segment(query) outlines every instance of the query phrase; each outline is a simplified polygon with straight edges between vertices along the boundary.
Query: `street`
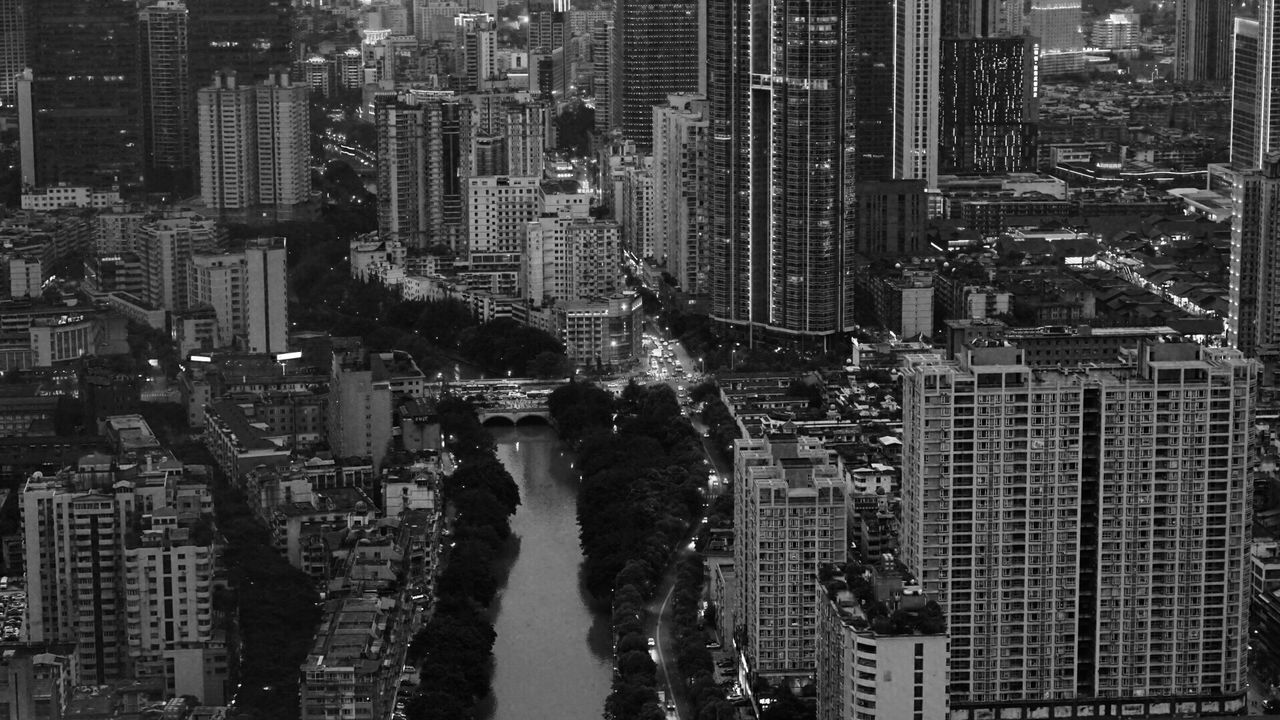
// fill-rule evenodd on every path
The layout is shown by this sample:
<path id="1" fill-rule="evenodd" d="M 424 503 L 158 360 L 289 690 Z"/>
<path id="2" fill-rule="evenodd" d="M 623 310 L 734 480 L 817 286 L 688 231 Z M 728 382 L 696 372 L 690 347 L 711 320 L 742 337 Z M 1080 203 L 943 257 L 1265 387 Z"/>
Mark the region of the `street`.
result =
<path id="1" fill-rule="evenodd" d="M 658 686 L 675 705 L 676 711 L 667 713 L 668 720 L 693 717 L 693 709 L 677 666 L 673 602 L 677 567 L 684 558 L 695 552 L 693 539 L 706 525 L 706 510 L 693 526 L 666 571 L 649 607 L 650 616 L 655 619 L 652 635 L 655 639 Z M 727 463 L 721 462 L 704 431 L 706 427 L 690 405 L 684 405 L 684 412 L 699 435 L 705 458 L 721 479 L 731 477 L 732 470 Z M 673 385 L 683 385 L 688 388 L 702 380 L 695 375 L 697 360 L 690 357 L 679 342 L 672 342 L 671 346 L 676 360 L 685 372 L 685 377 L 679 379 L 667 377 L 665 381 Z M 713 489 L 708 488 L 708 496 Z"/>

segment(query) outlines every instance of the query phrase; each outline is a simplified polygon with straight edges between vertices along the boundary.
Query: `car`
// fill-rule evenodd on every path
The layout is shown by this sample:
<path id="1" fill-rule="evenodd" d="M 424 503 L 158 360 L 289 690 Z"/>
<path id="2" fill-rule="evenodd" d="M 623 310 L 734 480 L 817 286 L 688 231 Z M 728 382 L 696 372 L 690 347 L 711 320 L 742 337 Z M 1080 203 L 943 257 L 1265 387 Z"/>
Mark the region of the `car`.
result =
<path id="1" fill-rule="evenodd" d="M 652 648 L 656 646 L 656 642 L 654 637 L 649 637 L 647 641 L 648 647 Z"/>

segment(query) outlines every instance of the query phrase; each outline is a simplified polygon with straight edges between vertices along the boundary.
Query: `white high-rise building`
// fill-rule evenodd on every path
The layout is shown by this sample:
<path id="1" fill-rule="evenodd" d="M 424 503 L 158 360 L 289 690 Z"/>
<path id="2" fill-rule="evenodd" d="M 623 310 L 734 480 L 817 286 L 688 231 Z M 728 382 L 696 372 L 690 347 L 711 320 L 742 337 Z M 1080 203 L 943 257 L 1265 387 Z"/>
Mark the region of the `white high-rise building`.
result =
<path id="1" fill-rule="evenodd" d="M 244 251 L 246 262 L 246 314 L 247 347 L 250 353 L 280 353 L 288 350 L 289 324 L 288 320 L 287 265 L 286 239 L 282 237 L 252 239 Z"/>
<path id="2" fill-rule="evenodd" d="M 197 112 L 201 198 L 207 207 L 215 209 L 243 209 L 258 203 L 258 183 L 254 94 L 252 86 L 238 84 L 235 71 L 218 71 L 214 76 L 212 85 L 200 89 L 197 95 Z"/>
<path id="3" fill-rule="evenodd" d="M 216 252 L 221 249 L 226 233 L 215 221 L 192 212 L 174 212 L 150 220 L 136 230 L 133 248 L 142 263 L 146 281 L 145 301 L 157 308 L 173 311 L 185 310 L 190 296 L 189 284 L 191 259 L 195 254 Z"/>
<path id="4" fill-rule="evenodd" d="M 941 18 L 939 4 L 934 0 L 899 0 L 896 4 L 896 56 L 894 88 L 894 179 L 924 180 L 929 188 L 937 188 L 939 132 L 939 87 Z"/>
<path id="5" fill-rule="evenodd" d="M 1081 0 L 1031 0 L 1028 18 L 1028 34 L 1039 39 L 1041 52 L 1039 69 L 1041 77 L 1078 72 L 1084 68 L 1084 39 L 1081 30 Z"/>
<path id="6" fill-rule="evenodd" d="M 621 196 L 615 199 L 620 205 L 618 215 L 623 231 L 624 246 L 641 258 L 656 258 L 658 250 L 656 240 L 656 210 L 654 176 L 654 157 L 643 155 L 635 165 L 629 165 L 624 168 L 621 186 Z"/>
<path id="7" fill-rule="evenodd" d="M 978 715 L 1016 707 L 1026 717 L 1143 715 L 1218 712 L 1230 714 L 1243 709 L 1247 682 L 1248 562 L 1252 492 L 1250 447 L 1258 366 L 1235 350 L 1203 347 L 1193 343 L 1143 343 L 1127 365 L 1031 368 L 1018 348 L 985 339 L 963 349 L 955 361 L 935 354 L 906 356 L 904 367 L 901 558 L 946 613 L 951 639 L 951 707 Z"/>
<path id="8" fill-rule="evenodd" d="M 655 224 L 655 254 L 666 259 L 668 271 L 685 291 L 696 294 L 706 290 L 707 275 L 705 242 L 707 235 L 707 147 L 709 124 L 706 113 L 706 98 L 700 95 L 671 95 L 666 106 L 655 106 L 653 133 Z"/>
<path id="9" fill-rule="evenodd" d="M 470 253 L 520 253 L 527 224 L 537 219 L 543 211 L 543 196 L 538 176 L 483 176 L 466 179 L 466 194 L 469 247 Z"/>
<path id="10" fill-rule="evenodd" d="M 192 258 L 189 307 L 205 305 L 213 308 L 217 319 L 217 341 L 219 348 L 235 344 L 250 353 L 279 353 L 288 350 L 287 265 L 287 251 L 284 237 L 250 239 L 243 252 L 197 255 Z"/>
<path id="11" fill-rule="evenodd" d="M 193 695 L 205 702 L 222 703 L 227 671 L 227 648 L 212 627 L 212 579 L 215 573 L 212 524 L 199 522 L 202 515 L 212 515 L 212 499 L 204 484 L 182 481 L 182 464 L 153 446 L 115 460 L 139 468 L 127 478 L 119 475 L 110 456 L 90 454 L 52 478 L 34 473 L 20 493 L 28 598 L 25 639 L 33 643 L 75 642 L 81 676 L 87 684 L 102 685 L 111 680 L 156 678 L 167 682 L 172 693 Z M 154 438 L 139 416 L 118 416 L 106 422 L 136 425 L 143 430 L 133 438 Z"/>
<path id="12" fill-rule="evenodd" d="M 523 281 L 526 298 L 536 304 L 545 305 L 551 302 L 610 297 L 621 289 L 621 259 L 620 228 L 616 222 L 575 217 L 568 211 L 545 216 L 528 224 L 524 250 L 521 254 Z"/>
<path id="13" fill-rule="evenodd" d="M 290 81 L 287 69 L 275 68 L 266 82 L 256 87 L 256 138 L 259 202 L 266 205 L 289 206 L 309 201 L 311 185 L 308 87 L 294 84 Z"/>
<path id="14" fill-rule="evenodd" d="M 537 102 L 528 102 L 508 109 L 506 113 L 506 138 L 508 162 L 507 173 L 513 176 L 540 176 L 543 172 L 543 166 L 546 149 L 551 145 L 549 111 L 545 104 Z"/>
<path id="15" fill-rule="evenodd" d="M 817 603 L 815 599 L 815 582 L 820 564 L 843 564 L 847 558 L 847 482 L 839 455 L 827 449 L 816 439 L 784 434 L 764 439 L 750 438 L 735 441 L 734 463 L 735 521 L 734 568 L 739 577 L 739 608 L 746 627 L 744 651 L 754 672 L 770 676 L 813 676 L 816 666 Z"/>

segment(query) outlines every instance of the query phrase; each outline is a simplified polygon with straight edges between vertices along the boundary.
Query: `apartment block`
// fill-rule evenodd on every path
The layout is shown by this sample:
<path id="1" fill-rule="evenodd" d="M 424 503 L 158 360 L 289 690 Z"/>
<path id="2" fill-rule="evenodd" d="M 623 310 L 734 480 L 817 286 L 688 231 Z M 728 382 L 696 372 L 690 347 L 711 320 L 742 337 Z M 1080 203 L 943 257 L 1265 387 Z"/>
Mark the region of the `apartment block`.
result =
<path id="1" fill-rule="evenodd" d="M 1140 713 L 1233 712 L 1244 709 L 1251 503 L 1250 448 L 1258 365 L 1235 351 L 1182 342 L 1143 342 L 1126 362 L 1045 368 L 1029 366 L 1023 351 L 1000 341 L 977 340 L 951 361 L 934 354 L 905 357 L 901 558 L 945 611 L 951 631 L 951 717 L 967 718 L 1007 712 L 1119 715 L 1123 706 Z"/>
<path id="2" fill-rule="evenodd" d="M 706 97 L 699 95 L 670 95 L 666 104 L 653 107 L 653 170 L 655 214 L 655 255 L 665 259 L 668 270 L 684 291 L 696 294 L 706 291 L 708 282 L 707 251 L 707 148 L 709 126 Z"/>
<path id="3" fill-rule="evenodd" d="M 813 581 L 821 564 L 843 564 L 847 559 L 847 483 L 838 454 L 828 450 L 816 439 L 783 433 L 767 438 L 737 439 L 734 454 L 735 532 L 734 565 L 738 586 L 740 616 L 746 631 L 742 649 L 752 670 L 762 676 L 797 677 L 814 675 L 817 656 L 817 609 Z"/>

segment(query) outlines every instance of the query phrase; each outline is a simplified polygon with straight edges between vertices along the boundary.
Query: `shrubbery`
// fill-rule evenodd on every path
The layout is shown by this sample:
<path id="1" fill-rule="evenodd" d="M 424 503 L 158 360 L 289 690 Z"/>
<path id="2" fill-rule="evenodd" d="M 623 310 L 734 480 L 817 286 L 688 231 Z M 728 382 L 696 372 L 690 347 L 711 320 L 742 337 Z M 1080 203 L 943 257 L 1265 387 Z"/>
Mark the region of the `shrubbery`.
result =
<path id="1" fill-rule="evenodd" d="M 443 482 L 443 496 L 452 514 L 452 546 L 447 553 L 446 564 L 437 581 L 435 610 L 432 619 L 413 637 L 407 660 L 420 670 L 420 686 L 405 708 L 409 720 L 469 720 L 475 717 L 475 704 L 489 693 L 492 670 L 492 651 L 496 635 L 484 611 L 495 597 L 500 580 L 494 568 L 510 534 L 509 519 L 520 503 L 519 490 L 513 478 L 495 456 L 493 442 L 480 423 L 473 406 L 459 399 L 445 396 L 438 407 L 442 428 L 450 449 L 460 466 Z"/>
<path id="2" fill-rule="evenodd" d="M 656 669 L 648 655 L 645 633 L 646 607 L 672 558 L 700 513 L 702 502 L 702 454 L 698 437 L 681 413 L 675 393 L 666 385 L 628 386 L 616 402 L 604 391 L 589 385 L 571 384 L 554 391 L 548 405 L 564 433 L 578 444 L 582 481 L 577 504 L 586 586 L 595 599 L 611 605 L 617 669 L 613 689 L 606 702 L 606 716 L 619 720 L 638 718 L 659 720 L 665 715 L 655 700 Z M 710 678 L 711 659 L 696 629 L 697 604 L 702 582 L 700 560 L 694 558 L 681 567 L 677 585 L 676 612 L 679 671 L 684 678 L 695 678 L 695 702 L 706 694 L 698 678 Z M 692 612 L 694 630 L 685 630 Z"/>

